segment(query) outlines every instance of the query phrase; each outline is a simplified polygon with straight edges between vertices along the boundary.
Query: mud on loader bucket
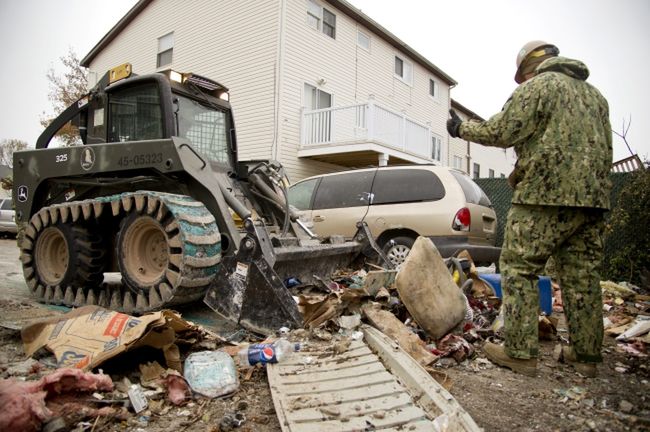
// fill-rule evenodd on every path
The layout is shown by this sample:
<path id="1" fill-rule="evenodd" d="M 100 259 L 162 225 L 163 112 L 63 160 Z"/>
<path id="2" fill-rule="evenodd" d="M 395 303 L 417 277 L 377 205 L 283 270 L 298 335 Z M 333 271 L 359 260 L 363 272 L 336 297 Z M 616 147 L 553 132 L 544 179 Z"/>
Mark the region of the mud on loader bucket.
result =
<path id="1" fill-rule="evenodd" d="M 365 223 L 358 223 L 359 229 L 354 240 L 337 244 L 303 241 L 299 244 L 289 245 L 274 245 L 263 227 L 257 226 L 250 218 L 244 222 L 246 234 L 241 241 L 239 251 L 233 256 L 224 257 L 219 270 L 208 289 L 204 301 L 213 310 L 225 318 L 253 332 L 267 335 L 275 333 L 280 327 L 298 328 L 303 326 L 303 319 L 295 300 L 285 285 L 284 280 L 289 277 L 295 277 L 306 284 L 312 282 L 315 276 L 329 277 L 336 269 L 350 267 L 364 255 L 371 256 L 376 253 L 383 255 L 372 239 Z"/>

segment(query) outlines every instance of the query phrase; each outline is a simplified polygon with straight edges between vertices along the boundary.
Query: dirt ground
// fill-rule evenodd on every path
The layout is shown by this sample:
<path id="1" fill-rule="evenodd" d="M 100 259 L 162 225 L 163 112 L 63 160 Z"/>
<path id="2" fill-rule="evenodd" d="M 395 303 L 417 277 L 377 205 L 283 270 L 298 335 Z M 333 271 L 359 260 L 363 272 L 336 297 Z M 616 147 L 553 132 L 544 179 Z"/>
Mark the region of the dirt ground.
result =
<path id="1" fill-rule="evenodd" d="M 487 431 L 631 431 L 650 430 L 650 365 L 647 358 L 626 354 L 611 337 L 606 337 L 603 362 L 595 379 L 583 378 L 570 367 L 553 360 L 554 341 L 541 342 L 542 353 L 536 378 L 524 376 L 494 366 L 482 356 L 479 348 L 474 357 L 459 364 L 449 358 L 437 363 L 436 368 L 440 373 L 438 377 L 481 428 Z M 123 402 L 109 400 L 118 398 L 121 382 L 126 378 L 139 383 L 137 363 L 153 354 L 142 352 L 134 359 L 105 364 L 102 370 L 111 376 L 118 389 L 107 401 L 101 403 L 89 396 L 77 401 L 93 409 L 111 405 L 119 412 L 118 416 L 83 416 L 83 410 L 66 414 L 67 426 L 57 430 L 124 431 L 194 431 L 209 432 L 233 430 L 270 432 L 280 430 L 264 369 L 240 370 L 240 389 L 233 395 L 220 399 L 195 399 L 179 407 L 166 403 L 164 394 L 151 394 L 149 409 L 137 415 L 123 407 Z M 0 318 L 11 316 L 31 317 L 57 310 L 64 312 L 66 308 L 46 307 L 31 302 L 24 283 L 14 239 L 0 240 Z M 19 331 L 0 327 L 0 378 L 36 379 L 54 369 L 54 357 L 46 353 L 36 355 L 38 366 L 26 365 Z M 566 335 L 564 323 L 560 318 L 559 335 Z M 200 325 L 211 326 L 209 319 Z"/>

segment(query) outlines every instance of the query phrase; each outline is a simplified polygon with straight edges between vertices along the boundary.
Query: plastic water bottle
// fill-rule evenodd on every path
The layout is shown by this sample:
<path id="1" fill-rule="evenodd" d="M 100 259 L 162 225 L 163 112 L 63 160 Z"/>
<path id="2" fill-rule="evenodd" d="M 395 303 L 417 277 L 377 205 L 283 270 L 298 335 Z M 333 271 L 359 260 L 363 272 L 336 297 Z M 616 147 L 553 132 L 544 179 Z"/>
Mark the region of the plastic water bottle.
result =
<path id="1" fill-rule="evenodd" d="M 271 363 L 277 363 L 282 361 L 294 350 L 291 342 L 284 338 L 282 338 L 272 343 L 253 344 L 241 349 L 238 354 L 239 362 L 240 365 L 246 367 L 252 366 L 258 363 L 264 364 Z"/>

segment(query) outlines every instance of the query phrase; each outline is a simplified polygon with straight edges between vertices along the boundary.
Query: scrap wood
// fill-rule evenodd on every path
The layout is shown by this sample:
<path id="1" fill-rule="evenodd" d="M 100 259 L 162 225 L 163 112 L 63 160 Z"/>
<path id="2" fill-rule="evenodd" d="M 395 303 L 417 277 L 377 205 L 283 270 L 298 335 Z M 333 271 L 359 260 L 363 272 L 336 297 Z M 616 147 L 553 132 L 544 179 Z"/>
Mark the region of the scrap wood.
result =
<path id="1" fill-rule="evenodd" d="M 428 365 L 425 369 L 434 379 L 448 391 L 452 390 L 453 382 L 447 373 L 441 371 L 433 368 Z"/>
<path id="2" fill-rule="evenodd" d="M 377 308 L 377 305 L 367 304 L 362 309 L 363 313 L 372 325 L 395 341 L 419 363 L 424 366 L 428 365 L 436 361 L 439 358 L 428 351 L 424 347 L 424 343 L 417 335 L 412 332 L 390 312 Z"/>
<path id="3" fill-rule="evenodd" d="M 298 306 L 303 316 L 304 325 L 311 329 L 318 327 L 338 315 L 342 306 L 340 298 L 337 294 L 333 293 L 325 296 L 319 295 L 308 296 L 304 295 L 299 296 L 299 301 Z"/>
<path id="4" fill-rule="evenodd" d="M 636 297 L 637 293 L 631 289 L 622 285 L 615 283 L 611 281 L 601 281 L 600 286 L 602 290 L 604 295 L 615 297 L 620 297 L 625 300 L 628 300 Z"/>

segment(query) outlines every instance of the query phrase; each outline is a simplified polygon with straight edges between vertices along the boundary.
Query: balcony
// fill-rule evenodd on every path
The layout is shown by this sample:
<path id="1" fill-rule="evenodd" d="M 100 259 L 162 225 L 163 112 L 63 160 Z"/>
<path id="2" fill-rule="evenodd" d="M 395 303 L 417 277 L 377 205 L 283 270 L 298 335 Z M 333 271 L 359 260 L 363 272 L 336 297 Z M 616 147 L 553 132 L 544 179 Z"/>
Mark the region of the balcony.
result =
<path id="1" fill-rule="evenodd" d="M 301 121 L 301 147 L 297 156 L 350 167 L 384 164 L 419 164 L 440 162 L 432 159 L 432 143 L 430 127 L 404 115 L 381 106 L 370 100 L 369 102 L 354 105 L 303 111 Z"/>

